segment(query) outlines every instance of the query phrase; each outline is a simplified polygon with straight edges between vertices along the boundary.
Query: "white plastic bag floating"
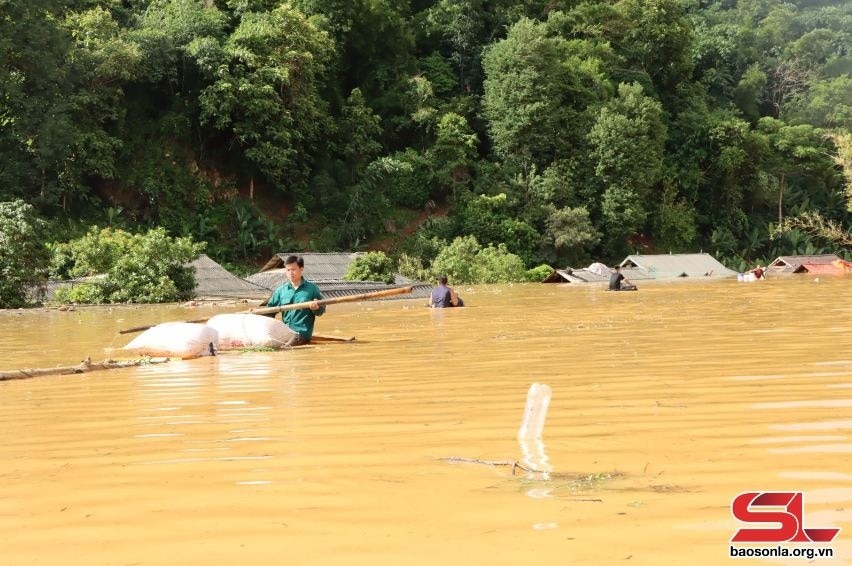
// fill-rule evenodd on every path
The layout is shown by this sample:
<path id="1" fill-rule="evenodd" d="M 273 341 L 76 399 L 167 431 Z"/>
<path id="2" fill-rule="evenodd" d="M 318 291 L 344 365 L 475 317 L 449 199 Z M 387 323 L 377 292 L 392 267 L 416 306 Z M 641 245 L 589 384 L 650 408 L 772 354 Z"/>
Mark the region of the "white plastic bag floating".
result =
<path id="1" fill-rule="evenodd" d="M 219 337 L 218 348 L 222 350 L 245 348 L 282 348 L 292 336 L 292 332 L 280 321 L 270 317 L 247 313 L 233 313 L 213 316 L 206 324 L 217 331 Z"/>
<path id="2" fill-rule="evenodd" d="M 215 329 L 199 323 L 173 322 L 166 322 L 148 329 L 129 343 L 123 349 L 138 355 L 190 358 L 202 356 L 215 355 L 215 351 L 218 340 L 218 335 Z"/>

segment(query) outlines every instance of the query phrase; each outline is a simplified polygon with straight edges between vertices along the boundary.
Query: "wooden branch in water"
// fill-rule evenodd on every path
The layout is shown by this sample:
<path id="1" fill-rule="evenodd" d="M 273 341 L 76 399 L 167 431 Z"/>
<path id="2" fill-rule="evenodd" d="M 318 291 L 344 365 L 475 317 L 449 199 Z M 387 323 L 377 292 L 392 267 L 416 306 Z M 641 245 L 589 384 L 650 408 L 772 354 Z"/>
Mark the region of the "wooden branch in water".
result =
<path id="1" fill-rule="evenodd" d="M 511 466 L 512 476 L 516 475 L 516 469 L 520 469 L 526 472 L 539 473 L 545 473 L 545 472 L 527 467 L 519 462 L 511 460 L 490 461 L 472 458 L 458 457 L 446 457 L 441 459 L 448 462 L 455 463 L 473 463 L 494 466 Z"/>
<path id="2" fill-rule="evenodd" d="M 482 464 L 492 466 L 511 466 L 513 476 L 516 475 L 516 469 L 531 473 L 546 474 L 549 479 L 553 480 L 557 479 L 588 483 L 598 481 L 624 477 L 624 474 L 616 471 L 603 474 L 593 474 L 570 472 L 548 472 L 531 468 L 519 462 L 511 460 L 503 460 L 493 461 L 462 457 L 444 457 L 438 459 L 452 463 L 469 463 Z"/>
<path id="3" fill-rule="evenodd" d="M 163 363 L 169 361 L 169 358 L 145 358 L 137 360 L 117 361 L 111 359 L 107 359 L 101 362 L 92 362 L 90 357 L 74 366 L 64 366 L 52 368 L 39 368 L 15 370 L 4 372 L 0 372 L 0 381 L 23 379 L 52 375 L 69 375 L 109 369 L 116 369 L 143 365 Z"/>

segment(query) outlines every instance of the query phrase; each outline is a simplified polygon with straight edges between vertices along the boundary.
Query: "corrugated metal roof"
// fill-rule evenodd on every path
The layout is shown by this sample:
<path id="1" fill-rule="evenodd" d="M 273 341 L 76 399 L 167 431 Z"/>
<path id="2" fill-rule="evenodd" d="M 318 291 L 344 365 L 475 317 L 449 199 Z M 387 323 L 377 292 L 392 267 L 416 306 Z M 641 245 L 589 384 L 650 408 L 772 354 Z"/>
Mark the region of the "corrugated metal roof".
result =
<path id="1" fill-rule="evenodd" d="M 389 285 L 379 282 L 343 282 L 339 283 L 327 282 L 321 282 L 317 284 L 325 298 L 333 298 L 353 295 L 409 286 L 410 285 Z M 385 297 L 381 300 L 408 299 L 417 299 L 430 297 L 433 288 L 430 284 L 421 283 L 412 285 L 413 289 L 411 293 Z"/>
<path id="2" fill-rule="evenodd" d="M 579 269 L 574 269 L 556 270 L 542 282 L 549 283 L 608 283 L 610 278 L 611 272 L 605 276 L 584 267 Z M 630 281 L 654 279 L 646 271 L 636 268 L 622 268 L 621 273 Z"/>
<path id="3" fill-rule="evenodd" d="M 251 298 L 268 296 L 268 289 L 240 278 L 229 272 L 219 264 L 204 254 L 189 264 L 195 269 L 196 288 L 195 286 L 195 297 L 228 297 Z"/>
<path id="4" fill-rule="evenodd" d="M 286 273 L 283 269 L 274 269 L 267 271 L 256 273 L 247 277 L 246 280 L 251 283 L 262 287 L 270 291 L 274 290 L 288 280 Z M 305 276 L 305 278 L 311 281 L 315 281 L 312 278 Z"/>
<path id="5" fill-rule="evenodd" d="M 360 253 L 294 253 L 278 253 L 263 266 L 259 273 L 283 269 L 285 259 L 289 256 L 294 255 L 302 257 L 304 261 L 304 267 L 303 276 L 314 282 L 328 280 L 342 280 L 347 271 L 350 264 L 355 258 L 364 254 Z"/>
<path id="6" fill-rule="evenodd" d="M 630 255 L 620 263 L 621 267 L 637 267 L 645 270 L 650 278 L 658 279 L 682 277 L 708 277 L 719 278 L 736 276 L 736 272 L 727 268 L 712 256 L 706 253 L 698 253 L 696 254 L 670 254 L 648 255 L 636 254 Z M 632 278 L 625 273 L 626 278 Z"/>
<path id="7" fill-rule="evenodd" d="M 832 262 L 840 259 L 836 254 L 820 254 L 818 255 L 779 256 L 766 267 L 772 271 L 779 272 L 785 271 L 792 272 L 796 272 L 798 268 L 804 264 L 816 265 L 825 264 L 831 264 Z"/>
<path id="8" fill-rule="evenodd" d="M 304 277 L 318 286 L 325 297 L 330 298 L 352 295 L 408 286 L 413 286 L 413 293 L 388 297 L 386 299 L 404 299 L 429 297 L 433 286 L 426 283 L 413 281 L 401 276 L 395 276 L 395 283 L 390 285 L 382 282 L 368 281 L 348 281 L 342 280 L 342 274 L 337 279 L 327 280 L 317 280 L 308 276 L 308 257 L 305 257 L 305 266 Z M 246 280 L 251 283 L 264 288 L 267 297 L 277 288 L 288 281 L 286 271 L 282 268 L 276 268 L 251 275 Z M 329 254 L 312 254 L 316 255 L 331 255 Z"/>
<path id="9" fill-rule="evenodd" d="M 334 298 L 410 286 L 414 288 L 412 293 L 387 297 L 383 299 L 401 299 L 422 298 L 431 296 L 432 285 L 424 283 L 393 284 L 391 285 L 381 282 L 359 281 L 320 281 L 315 283 L 319 288 L 325 298 Z M 286 274 L 281 282 L 273 287 L 266 290 L 264 298 L 268 298 L 274 289 L 287 281 Z"/>
<path id="10" fill-rule="evenodd" d="M 81 278 L 78 278 L 66 280 L 50 280 L 37 290 L 32 297 L 40 301 L 48 301 L 48 302 L 56 300 L 56 291 L 61 288 L 72 288 L 77 285 L 90 282 L 94 279 L 91 277 L 85 277 Z"/>

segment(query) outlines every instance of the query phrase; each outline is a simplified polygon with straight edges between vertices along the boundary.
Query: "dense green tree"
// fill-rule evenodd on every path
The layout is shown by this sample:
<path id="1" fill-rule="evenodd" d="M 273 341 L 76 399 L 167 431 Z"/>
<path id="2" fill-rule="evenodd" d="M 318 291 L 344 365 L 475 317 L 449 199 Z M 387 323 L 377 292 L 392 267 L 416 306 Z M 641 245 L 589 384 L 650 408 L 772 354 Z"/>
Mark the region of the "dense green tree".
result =
<path id="1" fill-rule="evenodd" d="M 662 92 L 670 89 L 688 78 L 692 70 L 690 51 L 693 39 L 692 28 L 679 2 L 675 0 L 619 0 L 615 5 L 616 13 L 621 17 L 620 21 L 613 22 L 611 40 L 619 47 L 618 51 L 632 68 L 647 75 Z"/>
<path id="2" fill-rule="evenodd" d="M 59 172 L 70 157 L 70 141 L 67 135 L 73 125 L 73 119 L 65 99 L 68 76 L 64 63 L 71 46 L 71 39 L 62 26 L 62 4 L 53 0 L 5 0 L 0 7 L 0 198 L 21 197 L 32 203 L 36 201 L 56 203 L 59 183 Z"/>
<path id="3" fill-rule="evenodd" d="M 604 187 L 601 208 L 608 232 L 615 239 L 636 233 L 642 228 L 649 212 L 646 203 L 653 188 L 663 175 L 662 163 L 666 134 L 666 129 L 662 119 L 661 105 L 644 94 L 641 85 L 635 84 L 619 84 L 619 95 L 602 108 L 589 136 L 592 147 L 592 154 L 596 160 L 596 175 Z"/>
<path id="4" fill-rule="evenodd" d="M 770 117 L 761 119 L 757 131 L 766 136 L 771 150 L 765 167 L 768 173 L 776 179 L 777 195 L 777 223 L 781 223 L 785 214 L 784 197 L 791 187 L 808 194 L 808 200 L 816 204 L 825 204 L 828 194 L 834 191 L 836 184 L 831 182 L 836 175 L 831 157 L 832 145 L 824 132 L 809 125 L 789 126 L 780 121 Z"/>
<path id="5" fill-rule="evenodd" d="M 546 220 L 545 245 L 551 253 L 546 253 L 546 258 L 553 262 L 561 264 L 569 264 L 587 259 L 588 250 L 600 240 L 600 235 L 591 222 L 588 211 L 583 207 L 572 208 L 565 207 L 560 209 L 553 209 Z"/>
<path id="6" fill-rule="evenodd" d="M 350 172 L 350 182 L 357 180 L 369 163 L 379 156 L 382 147 L 379 141 L 381 133 L 380 119 L 367 104 L 360 90 L 356 88 L 351 93 L 343 106 L 338 126 L 338 135 L 341 141 L 342 145 L 340 150 Z"/>
<path id="7" fill-rule="evenodd" d="M 329 122 L 326 105 L 320 95 L 319 78 L 333 48 L 325 34 L 319 31 L 298 11 L 284 3 L 270 12 L 260 13 L 248 12 L 242 16 L 240 23 L 225 43 L 226 63 L 217 68 L 215 81 L 200 94 L 201 118 L 232 137 L 242 149 L 246 159 L 255 165 L 260 173 L 279 190 L 285 191 L 292 186 L 304 186 L 310 171 L 310 158 L 316 151 Z"/>
<path id="8" fill-rule="evenodd" d="M 433 163 L 435 175 L 434 180 L 446 194 L 450 193 L 454 195 L 467 186 L 474 168 L 477 155 L 477 137 L 463 117 L 453 113 L 447 113 L 442 116 L 437 126 L 436 141 L 427 154 Z"/>
<path id="9" fill-rule="evenodd" d="M 852 6 L 849 2 L 618 0 L 606 3 L 571 0 L 291 0 L 132 0 L 121 3 L 92 0 L 0 0 L 0 199 L 19 197 L 38 206 L 57 232 L 78 233 L 94 222 L 139 229 L 161 226 L 171 232 L 211 240 L 210 252 L 218 258 L 246 262 L 275 248 L 350 249 L 364 246 L 426 217 L 409 241 L 392 240 L 425 270 L 443 247 L 459 235 L 474 235 L 495 254 L 501 244 L 527 266 L 542 261 L 616 260 L 637 237 L 648 250 L 709 249 L 735 264 L 777 253 L 823 249 L 804 227 L 772 241 L 767 237 L 780 218 L 820 218 L 843 229 L 850 221 L 841 169 L 829 159 L 838 154 L 826 131 L 842 136 L 851 128 Z"/>
<path id="10" fill-rule="evenodd" d="M 852 129 L 852 76 L 841 76 L 823 80 L 816 80 L 810 83 L 808 90 L 794 97 L 785 108 L 785 121 L 803 124 L 809 124 L 818 127 Z"/>
<path id="11" fill-rule="evenodd" d="M 504 159 L 516 161 L 524 168 L 536 164 L 545 166 L 568 151 L 560 134 L 569 127 L 570 107 L 565 104 L 565 85 L 571 83 L 567 76 L 571 71 L 562 64 L 564 40 L 549 36 L 546 25 L 523 18 L 511 28 L 506 39 L 491 45 L 484 54 L 483 63 L 485 74 L 483 112 L 495 151 Z"/>
<path id="12" fill-rule="evenodd" d="M 44 221 L 40 219 L 32 206 L 19 199 L 0 203 L 0 308 L 22 307 L 30 301 L 30 297 L 47 278 L 49 257 L 49 253 L 44 243 L 46 228 Z"/>

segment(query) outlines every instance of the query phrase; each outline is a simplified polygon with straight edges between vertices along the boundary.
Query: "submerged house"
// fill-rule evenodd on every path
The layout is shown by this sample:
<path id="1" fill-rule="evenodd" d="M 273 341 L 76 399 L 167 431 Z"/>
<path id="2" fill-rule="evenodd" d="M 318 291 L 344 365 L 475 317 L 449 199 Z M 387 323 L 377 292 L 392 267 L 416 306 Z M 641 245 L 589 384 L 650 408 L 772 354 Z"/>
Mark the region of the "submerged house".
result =
<path id="1" fill-rule="evenodd" d="M 601 263 L 593 263 L 587 268 L 581 268 L 575 269 L 569 268 L 556 270 L 542 282 L 547 283 L 608 283 L 613 270 Z M 638 281 L 652 279 L 644 270 L 630 268 L 623 268 L 622 273 L 629 281 Z"/>
<path id="2" fill-rule="evenodd" d="M 388 299 L 401 299 L 422 298 L 430 296 L 432 286 L 426 283 L 416 282 L 396 274 L 394 284 L 371 281 L 347 281 L 343 279 L 350 265 L 362 253 L 302 253 L 295 252 L 291 253 L 277 253 L 256 273 L 245 279 L 249 282 L 267 289 L 267 296 L 279 286 L 287 281 L 284 262 L 289 255 L 296 255 L 302 257 L 305 265 L 303 275 L 307 279 L 316 284 L 326 298 L 346 296 L 409 286 L 414 288 L 412 293 L 388 297 Z"/>
<path id="3" fill-rule="evenodd" d="M 265 288 L 249 282 L 234 275 L 204 253 L 200 257 L 185 265 L 193 268 L 196 283 L 193 296 L 197 298 L 220 299 L 264 299 L 269 296 L 269 291 Z M 40 289 L 34 291 L 33 297 L 41 301 L 56 301 L 56 291 L 61 288 L 68 288 L 102 279 L 105 275 L 94 276 L 65 280 L 50 280 Z"/>
<path id="4" fill-rule="evenodd" d="M 711 255 L 706 253 L 692 253 L 690 254 L 669 254 L 649 255 L 637 254 L 631 255 L 621 262 L 621 268 L 633 268 L 645 271 L 652 279 L 664 279 L 684 277 L 715 278 L 722 278 L 735 277 L 738 273 L 727 268 Z"/>
<path id="5" fill-rule="evenodd" d="M 267 298 L 270 292 L 263 287 L 235 276 L 205 254 L 203 254 L 189 264 L 194 268 L 196 284 L 195 297 L 230 298 Z"/>
<path id="6" fill-rule="evenodd" d="M 844 262 L 836 254 L 821 254 L 815 255 L 780 256 L 768 265 L 766 269 L 767 273 L 775 273 L 777 274 L 788 273 L 839 274 L 845 271 L 843 264 L 849 262 Z"/>
<path id="7" fill-rule="evenodd" d="M 680 278 L 727 278 L 737 276 L 736 272 L 727 268 L 708 253 L 695 253 L 693 254 L 668 254 L 650 255 L 636 254 L 627 256 L 619 265 L 624 276 L 631 281 L 654 280 L 664 280 Z M 594 263 L 587 268 L 558 270 L 551 274 L 544 282 L 549 283 L 563 283 L 567 282 L 578 283 L 607 282 L 613 270 L 600 263 Z"/>

